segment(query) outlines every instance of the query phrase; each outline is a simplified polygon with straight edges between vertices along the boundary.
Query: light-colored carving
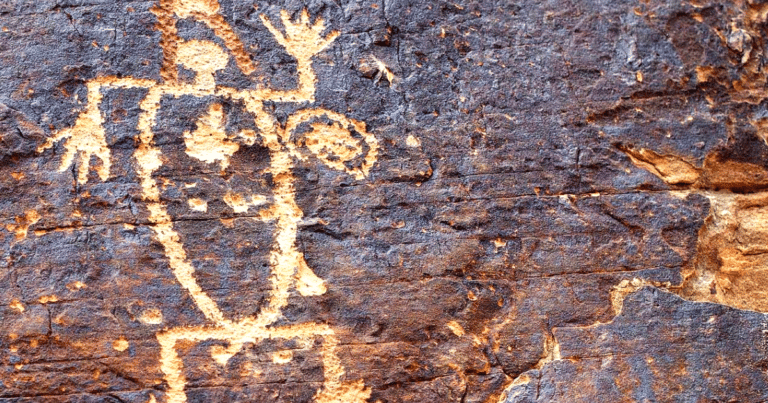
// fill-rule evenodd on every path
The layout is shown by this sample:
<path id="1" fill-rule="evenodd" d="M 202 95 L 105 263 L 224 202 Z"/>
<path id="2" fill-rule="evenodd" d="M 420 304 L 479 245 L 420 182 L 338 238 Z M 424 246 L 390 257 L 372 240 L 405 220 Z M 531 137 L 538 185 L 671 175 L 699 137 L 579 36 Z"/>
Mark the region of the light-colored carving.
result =
<path id="1" fill-rule="evenodd" d="M 10 304 L 10 307 L 15 310 L 19 312 L 19 313 L 23 313 L 26 309 L 24 305 L 18 300 L 14 298 Z"/>
<path id="2" fill-rule="evenodd" d="M 30 226 L 38 222 L 41 217 L 37 211 L 33 210 L 29 210 L 22 216 L 15 218 L 16 224 L 10 224 L 6 225 L 6 230 L 10 231 L 15 233 L 15 239 L 20 240 L 26 238 Z"/>
<path id="3" fill-rule="evenodd" d="M 178 74 L 176 66 L 180 40 L 177 35 L 176 22 L 176 16 L 185 19 L 191 18 L 204 23 L 223 41 L 232 54 L 240 70 L 249 75 L 255 71 L 255 67 L 239 38 L 230 26 L 219 13 L 220 6 L 217 0 L 160 0 L 158 4 L 150 10 L 158 17 L 157 29 L 162 33 L 161 43 L 164 57 L 161 75 L 165 81 L 175 81 Z"/>
<path id="4" fill-rule="evenodd" d="M 196 211 L 203 212 L 207 212 L 207 208 L 208 208 L 206 199 L 204 200 L 196 198 L 192 198 L 188 199 L 188 204 L 191 210 Z"/>
<path id="5" fill-rule="evenodd" d="M 236 213 L 247 213 L 250 208 L 259 206 L 267 203 L 267 198 L 262 195 L 256 195 L 244 196 L 238 193 L 228 192 L 224 197 L 225 203 Z"/>
<path id="6" fill-rule="evenodd" d="M 55 295 L 47 295 L 39 298 L 38 301 L 41 304 L 46 304 L 56 302 L 60 301 L 59 300 L 59 298 Z"/>
<path id="7" fill-rule="evenodd" d="M 458 322 L 454 321 L 450 321 L 446 324 L 453 334 L 459 337 L 461 337 L 465 335 L 465 331 L 464 329 Z"/>
<path id="8" fill-rule="evenodd" d="M 112 343 L 112 348 L 118 352 L 122 352 L 128 349 L 130 345 L 128 341 L 125 339 L 126 338 L 122 336 L 116 340 Z"/>
<path id="9" fill-rule="evenodd" d="M 226 169 L 229 164 L 229 158 L 239 149 L 239 145 L 235 142 L 229 139 L 224 128 L 222 105 L 218 104 L 212 104 L 209 109 L 207 114 L 200 118 L 198 121 L 196 130 L 192 132 L 185 132 L 184 137 L 186 148 L 186 153 L 190 156 L 201 161 L 208 163 L 212 163 L 219 162 L 221 169 Z"/>
<path id="10" fill-rule="evenodd" d="M 58 141 L 65 139 L 64 146 L 66 150 L 60 164 L 59 171 L 63 172 L 73 164 L 75 156 L 79 156 L 80 160 L 78 169 L 77 182 L 83 184 L 87 182 L 87 176 L 92 155 L 97 157 L 102 163 L 95 169 L 101 180 L 107 180 L 110 174 L 111 160 L 111 154 L 106 142 L 104 124 L 100 108 L 103 95 L 100 91 L 104 88 L 123 88 L 148 87 L 154 84 L 151 80 L 129 79 L 124 79 L 109 77 L 102 79 L 92 80 L 87 83 L 88 94 L 87 109 L 78 116 L 74 127 L 64 129 L 59 131 L 38 148 L 38 153 L 51 147 Z"/>
<path id="11" fill-rule="evenodd" d="M 406 140 L 406 144 L 410 147 L 414 147 L 415 148 L 420 146 L 421 144 L 419 140 L 415 137 L 413 135 L 409 135 Z"/>
<path id="12" fill-rule="evenodd" d="M 80 281 L 76 281 L 70 283 L 66 286 L 68 290 L 73 291 L 77 291 L 87 287 L 87 285 Z"/>
<path id="13" fill-rule="evenodd" d="M 139 321 L 144 324 L 148 324 L 151 325 L 155 324 L 159 324 L 163 322 L 163 316 L 160 310 L 155 308 L 151 308 L 144 311 L 139 318 Z"/>
<path id="14" fill-rule="evenodd" d="M 284 128 L 263 107 L 264 101 L 306 103 L 314 101 L 316 77 L 312 65 L 312 58 L 331 44 L 339 34 L 334 31 L 324 36 L 325 22 L 318 17 L 312 25 L 306 9 L 295 23 L 284 10 L 281 15 L 284 34 L 262 15 L 261 20 L 278 42 L 297 62 L 298 88 L 287 90 L 230 88 L 216 85 L 214 73 L 227 67 L 230 55 L 211 41 L 182 40 L 176 36 L 176 18 L 191 18 L 205 23 L 221 38 L 242 71 L 247 75 L 256 70 L 239 39 L 218 13 L 219 3 L 215 0 L 162 0 L 152 9 L 157 17 L 164 57 L 161 82 L 129 78 L 99 77 L 88 82 L 88 104 L 72 128 L 60 131 L 43 146 L 42 150 L 65 138 L 67 151 L 61 164 L 62 171 L 70 166 L 76 153 L 82 154 L 77 182 L 86 183 L 90 155 L 96 156 L 103 162 L 96 170 L 102 180 L 109 178 L 109 149 L 104 138 L 103 119 L 99 109 L 103 90 L 113 88 L 148 88 L 146 95 L 139 105 L 137 145 L 134 156 L 143 197 L 147 207 L 154 237 L 162 246 L 173 274 L 211 324 L 168 328 L 156 333 L 161 348 L 160 365 L 168 385 L 165 401 L 169 403 L 186 402 L 183 362 L 177 351 L 177 343 L 215 340 L 228 343 L 210 348 L 211 358 L 223 366 L 248 343 L 268 342 L 272 339 L 292 339 L 310 347 L 319 341 L 324 374 L 324 386 L 314 395 L 317 403 L 356 403 L 365 401 L 371 393 L 362 380 L 344 381 L 345 371 L 335 351 L 338 343 L 334 330 L 325 324 L 307 323 L 276 326 L 292 289 L 304 296 L 321 295 L 327 291 L 325 282 L 314 273 L 297 247 L 297 233 L 303 214 L 295 200 L 294 161 L 315 157 L 329 167 L 361 179 L 367 176 L 378 155 L 377 139 L 366 131 L 365 124 L 333 111 L 316 108 L 301 109 L 290 116 Z M 260 137 L 270 156 L 269 172 L 273 182 L 272 204 L 255 212 L 254 219 L 275 223 L 274 239 L 269 258 L 271 270 L 269 300 L 257 315 L 239 320 L 227 319 L 216 302 L 200 287 L 195 277 L 195 268 L 188 258 L 181 238 L 160 196 L 160 185 L 154 174 L 164 163 L 161 150 L 154 143 L 154 129 L 161 99 L 182 96 L 237 101 L 253 116 L 257 131 L 244 130 L 231 138 L 226 132 L 221 102 L 212 103 L 207 113 L 198 120 L 196 130 L 184 133 L 187 155 L 206 163 L 218 163 L 223 170 L 229 166 L 229 158 L 240 148 L 237 139 L 251 146 Z M 269 202 L 265 196 L 229 193 L 223 199 L 235 213 L 246 213 Z M 192 83 L 178 81 L 178 64 L 196 73 Z M 207 202 L 199 199 L 189 199 L 190 209 L 206 212 Z M 157 315 L 141 316 L 140 321 L 147 324 L 161 324 L 162 316 L 157 310 Z M 273 359 L 276 364 L 288 363 L 291 358 L 283 353 Z"/>

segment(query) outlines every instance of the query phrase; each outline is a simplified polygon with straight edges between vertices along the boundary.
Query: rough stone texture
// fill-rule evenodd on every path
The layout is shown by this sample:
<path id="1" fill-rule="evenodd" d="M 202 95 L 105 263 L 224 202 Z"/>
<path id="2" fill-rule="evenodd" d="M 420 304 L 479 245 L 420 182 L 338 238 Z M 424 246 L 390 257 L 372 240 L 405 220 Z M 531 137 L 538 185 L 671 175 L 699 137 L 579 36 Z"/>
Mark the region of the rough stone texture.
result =
<path id="1" fill-rule="evenodd" d="M 768 4 L 759 0 L 666 2 L 658 0 L 456 1 L 220 1 L 220 10 L 211 12 L 215 1 L 5 0 L 0 4 L 0 221 L 0 402 L 499 402 L 763 402 L 768 395 L 768 278 L 768 45 L 766 39 Z M 228 62 L 213 75 L 218 88 L 285 91 L 300 88 L 307 61 L 316 79 L 312 93 L 255 104 L 238 94 L 160 96 L 149 142 L 140 131 L 149 85 L 91 91 L 87 86 L 111 81 L 204 87 L 199 72 L 168 60 L 193 39 L 216 43 Z M 274 116 L 278 133 L 307 108 L 329 111 L 313 123 L 326 124 L 271 142 L 255 115 Z M 324 20 L 318 41 L 330 40 L 318 54 L 303 53 L 315 42 L 305 41 L 292 53 L 279 41 L 287 22 L 309 27 Z M 310 148 L 341 121 L 344 145 Z M 292 283 L 285 300 L 277 304 L 273 281 L 283 268 Z M 94 116 L 103 118 L 101 125 L 82 126 L 94 92 L 102 95 Z M 268 210 L 279 199 L 292 185 L 295 207 L 281 213 Z M 163 17 L 177 28 L 174 46 L 160 36 Z M 190 264 L 199 293 L 182 284 L 184 262 Z M 106 148 L 61 134 L 91 136 L 103 132 Z M 210 298 L 225 319 L 204 311 L 200 295 Z M 278 313 L 261 327 L 246 325 L 248 318 L 269 317 L 271 306 Z M 151 170 L 146 147 L 162 152 L 160 164 Z M 173 337 L 184 332 L 221 332 L 194 340 Z M 92 150 L 67 163 L 69 145 Z M 183 366 L 175 373 L 163 353 L 173 351 Z M 304 329 L 310 332 L 278 337 L 270 329 Z M 277 173 L 277 155 L 286 155 L 292 165 Z M 205 51 L 195 59 L 217 61 L 215 51 Z M 187 255 L 174 261 L 174 244 Z M 296 269 L 302 260 L 315 277 Z"/>

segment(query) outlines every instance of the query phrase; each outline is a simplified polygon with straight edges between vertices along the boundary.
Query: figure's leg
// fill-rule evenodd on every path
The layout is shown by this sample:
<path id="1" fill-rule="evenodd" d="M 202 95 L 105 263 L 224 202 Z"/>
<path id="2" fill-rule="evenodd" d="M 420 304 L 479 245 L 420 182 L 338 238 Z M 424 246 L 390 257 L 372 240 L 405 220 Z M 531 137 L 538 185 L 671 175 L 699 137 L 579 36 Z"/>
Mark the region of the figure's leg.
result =
<path id="1" fill-rule="evenodd" d="M 324 380 L 322 388 L 315 393 L 314 400 L 318 402 L 329 403 L 365 403 L 370 396 L 371 390 L 365 386 L 363 380 L 349 381 L 343 381 L 345 370 L 336 352 L 338 341 L 333 330 L 329 326 L 322 324 L 307 323 L 303 324 L 270 328 L 270 337 L 287 339 L 296 338 L 307 341 L 312 341 L 318 337 L 322 339 L 320 354 L 321 361 L 323 365 Z"/>
<path id="2" fill-rule="evenodd" d="M 302 254 L 298 249 L 296 241 L 298 230 L 298 224 L 304 215 L 295 200 L 294 177 L 292 171 L 292 157 L 280 143 L 274 132 L 272 136 L 265 136 L 265 142 L 270 151 L 270 171 L 272 175 L 274 200 L 268 215 L 275 220 L 275 229 L 274 240 L 270 253 L 270 278 L 271 287 L 268 305 L 262 308 L 256 317 L 243 322 L 249 325 L 265 327 L 277 321 L 282 315 L 282 310 L 288 303 L 291 289 L 296 288 L 302 296 L 321 295 L 327 291 L 323 280 L 316 276 L 307 265 Z M 262 134 L 268 132 L 262 128 Z"/>
<path id="3" fill-rule="evenodd" d="M 342 381 L 345 371 L 336 352 L 338 341 L 333 330 L 327 325 L 310 323 L 271 328 L 257 327 L 241 324 L 225 327 L 195 327 L 170 329 L 156 334 L 161 347 L 161 369 L 168 384 L 166 395 L 166 403 L 187 403 L 187 398 L 185 393 L 186 379 L 183 372 L 183 362 L 176 349 L 176 344 L 181 340 L 197 342 L 208 340 L 222 340 L 230 343 L 229 347 L 212 348 L 212 358 L 222 365 L 241 349 L 244 343 L 278 338 L 287 340 L 296 339 L 310 342 L 320 337 L 322 341 L 320 354 L 324 375 L 323 387 L 315 395 L 315 401 L 342 403 L 364 403 L 370 396 L 370 389 L 366 388 L 362 380 L 352 381 Z"/>
<path id="4" fill-rule="evenodd" d="M 169 388 L 166 392 L 166 403 L 187 403 L 185 388 L 187 381 L 184 375 L 183 362 L 176 349 L 176 344 L 181 340 L 198 342 L 208 340 L 221 340 L 229 342 L 229 347 L 225 348 L 218 346 L 211 349 L 212 358 L 221 365 L 226 365 L 229 359 L 241 349 L 244 342 L 243 338 L 249 339 L 248 329 L 240 327 L 185 327 L 170 329 L 158 333 L 156 336 L 161 347 L 160 365 Z"/>
<path id="5" fill-rule="evenodd" d="M 156 336 L 161 346 L 161 355 L 160 360 L 161 366 L 165 379 L 168 384 L 168 389 L 166 392 L 166 403 L 183 403 L 187 401 L 184 389 L 186 383 L 186 379 L 183 373 L 183 363 L 175 348 L 176 344 L 179 339 L 176 333 L 171 330 L 170 331 L 158 333 Z"/>
<path id="6" fill-rule="evenodd" d="M 345 371 L 336 352 L 336 348 L 338 344 L 338 339 L 333 335 L 323 336 L 323 343 L 321 353 L 325 378 L 323 388 L 315 394 L 315 401 L 326 403 L 365 403 L 371 394 L 371 389 L 366 387 L 362 379 L 351 381 L 342 381 Z"/>

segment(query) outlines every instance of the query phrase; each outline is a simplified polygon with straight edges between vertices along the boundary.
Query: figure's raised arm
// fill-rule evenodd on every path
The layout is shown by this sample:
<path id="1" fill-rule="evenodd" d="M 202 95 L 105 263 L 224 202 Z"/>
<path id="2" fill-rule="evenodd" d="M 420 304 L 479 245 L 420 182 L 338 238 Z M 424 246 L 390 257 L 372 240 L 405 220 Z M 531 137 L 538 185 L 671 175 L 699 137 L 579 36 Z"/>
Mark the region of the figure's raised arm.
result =
<path id="1" fill-rule="evenodd" d="M 260 16 L 265 26 L 272 34 L 278 43 L 284 47 L 288 53 L 297 60 L 297 71 L 299 75 L 299 84 L 298 89 L 286 92 L 280 91 L 267 92 L 263 98 L 272 100 L 281 101 L 301 102 L 306 101 L 310 102 L 314 101 L 315 83 L 315 76 L 311 63 L 314 56 L 328 47 L 339 35 L 339 31 L 331 31 L 327 36 L 323 36 L 325 25 L 323 19 L 319 17 L 311 24 L 308 12 L 305 8 L 297 22 L 292 22 L 289 15 L 285 10 L 281 10 L 281 20 L 285 30 L 285 34 L 275 27 L 268 18 L 263 15 Z"/>
<path id="2" fill-rule="evenodd" d="M 304 9 L 299 19 L 296 23 L 292 22 L 288 13 L 284 10 L 281 11 L 281 20 L 285 28 L 286 34 L 285 36 L 276 28 L 272 24 L 270 20 L 263 15 L 260 16 L 264 24 L 273 35 L 280 45 L 285 47 L 289 54 L 297 58 L 309 59 L 329 46 L 339 35 L 339 31 L 331 31 L 325 38 L 321 35 L 325 29 L 324 19 L 318 17 L 314 24 L 310 24 L 308 11 Z"/>

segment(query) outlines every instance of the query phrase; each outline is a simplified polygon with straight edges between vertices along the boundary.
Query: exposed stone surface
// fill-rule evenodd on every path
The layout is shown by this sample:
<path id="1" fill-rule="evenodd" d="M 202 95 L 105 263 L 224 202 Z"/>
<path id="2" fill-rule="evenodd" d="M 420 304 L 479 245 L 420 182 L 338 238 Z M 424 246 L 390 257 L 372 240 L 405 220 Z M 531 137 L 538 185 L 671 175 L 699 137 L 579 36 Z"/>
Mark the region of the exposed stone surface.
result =
<path id="1" fill-rule="evenodd" d="M 757 0 L 722 1 L 411 1 L 7 0 L 0 4 L 0 331 L 0 401 L 5 402 L 569 402 L 760 402 L 768 400 L 768 254 L 768 42 L 768 4 Z"/>

